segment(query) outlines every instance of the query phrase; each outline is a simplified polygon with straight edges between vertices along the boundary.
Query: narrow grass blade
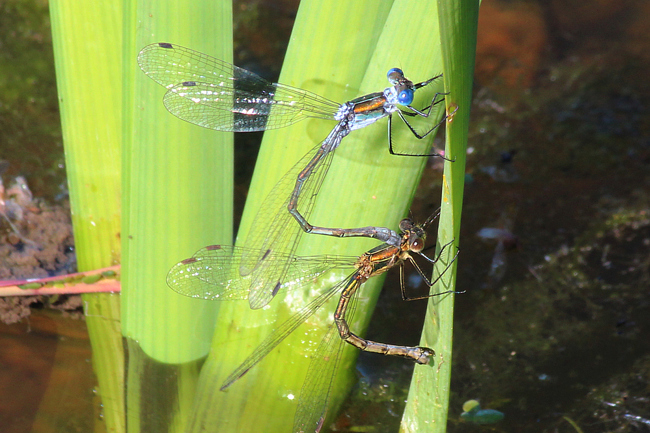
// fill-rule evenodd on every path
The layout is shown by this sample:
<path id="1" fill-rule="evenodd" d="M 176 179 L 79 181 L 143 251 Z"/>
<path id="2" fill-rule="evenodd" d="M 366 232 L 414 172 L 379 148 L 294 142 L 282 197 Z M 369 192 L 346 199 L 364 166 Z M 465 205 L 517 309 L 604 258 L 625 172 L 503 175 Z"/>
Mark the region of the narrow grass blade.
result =
<path id="1" fill-rule="evenodd" d="M 448 113 L 454 113 L 447 122 L 446 139 L 446 155 L 456 159 L 454 163 L 445 162 L 441 214 L 438 233 L 438 246 L 454 240 L 455 247 L 459 244 L 460 223 L 464 183 L 465 160 L 474 65 L 479 2 L 475 1 L 441 1 L 437 2 L 443 52 L 445 92 L 450 92 L 445 98 Z M 435 365 L 416 366 L 400 431 L 407 432 L 446 432 L 450 379 L 452 362 L 453 294 L 430 298 L 421 344 L 434 349 L 437 355 Z M 461 290 L 456 288 L 456 267 L 462 260 L 462 253 L 432 289 L 432 293 Z M 448 264 L 456 253 L 456 248 L 448 248 L 444 263 Z"/>
<path id="2" fill-rule="evenodd" d="M 122 123 L 121 111 L 122 105 L 122 3 L 78 3 L 51 1 L 50 7 L 56 67 L 57 85 L 63 132 L 67 173 L 79 271 L 90 270 L 118 264 L 121 256 L 120 234 L 121 210 L 120 190 Z M 84 296 L 85 314 L 93 351 L 93 364 L 98 380 L 103 406 L 104 425 L 112 432 L 125 432 L 123 372 L 124 360 L 119 320 L 120 314 L 119 295 L 94 294 Z"/>

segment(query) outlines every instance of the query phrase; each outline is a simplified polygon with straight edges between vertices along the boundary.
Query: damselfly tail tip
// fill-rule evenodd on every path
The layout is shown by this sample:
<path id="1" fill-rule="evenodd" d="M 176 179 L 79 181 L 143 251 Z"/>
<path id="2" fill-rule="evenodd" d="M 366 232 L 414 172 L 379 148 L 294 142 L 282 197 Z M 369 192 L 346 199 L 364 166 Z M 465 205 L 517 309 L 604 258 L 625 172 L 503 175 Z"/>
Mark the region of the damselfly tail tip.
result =
<path id="1" fill-rule="evenodd" d="M 416 360 L 415 358 L 416 363 L 420 364 L 421 365 L 426 365 L 430 364 L 431 361 L 432 363 L 432 358 L 435 357 L 435 351 L 429 348 L 425 347 L 419 347 L 417 348 L 421 351 L 420 355 Z"/>

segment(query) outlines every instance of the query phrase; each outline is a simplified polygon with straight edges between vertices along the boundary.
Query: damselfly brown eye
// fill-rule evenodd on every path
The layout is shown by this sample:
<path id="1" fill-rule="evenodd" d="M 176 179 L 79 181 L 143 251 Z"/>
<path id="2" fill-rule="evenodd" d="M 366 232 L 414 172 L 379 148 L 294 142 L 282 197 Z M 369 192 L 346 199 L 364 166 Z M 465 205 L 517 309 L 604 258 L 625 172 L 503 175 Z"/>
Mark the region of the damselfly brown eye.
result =
<path id="1" fill-rule="evenodd" d="M 423 238 L 417 238 L 416 240 L 411 243 L 411 251 L 416 252 L 421 252 L 424 247 L 425 242 Z"/>
<path id="2" fill-rule="evenodd" d="M 411 219 L 407 218 L 406 218 L 402 220 L 401 220 L 399 225 L 400 231 L 404 232 L 407 230 L 411 229 L 413 226 L 413 222 Z"/>

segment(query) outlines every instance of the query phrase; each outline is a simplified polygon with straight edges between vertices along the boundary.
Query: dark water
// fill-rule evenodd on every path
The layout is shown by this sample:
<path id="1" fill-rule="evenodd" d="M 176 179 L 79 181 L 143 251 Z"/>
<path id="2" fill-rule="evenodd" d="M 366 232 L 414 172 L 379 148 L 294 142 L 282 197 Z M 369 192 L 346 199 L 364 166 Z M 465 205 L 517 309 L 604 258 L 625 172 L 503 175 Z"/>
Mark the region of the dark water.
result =
<path id="1" fill-rule="evenodd" d="M 650 312 L 650 148 L 647 75 L 650 34 L 641 21 L 649 6 L 641 2 L 600 2 L 597 10 L 574 3 L 514 2 L 486 3 L 482 4 L 477 52 L 477 67 L 469 146 L 457 286 L 468 293 L 456 297 L 449 431 L 462 432 L 484 429 L 507 432 L 536 431 L 583 432 L 650 431 L 649 350 L 647 340 Z M 397 360 L 361 355 L 362 382 L 338 423 L 342 427 L 365 421 L 381 431 L 397 431 L 405 390 L 395 383 L 408 383 L 410 368 Z M 424 306 L 401 302 L 396 279 L 388 280 L 371 325 L 372 339 L 416 343 Z M 483 407 L 505 412 L 504 420 L 487 428 L 460 422 L 463 401 L 477 398 Z M 423 179 L 412 208 L 416 215 L 425 216 L 428 206 L 439 201 L 440 175 L 434 168 L 435 160 Z M 480 229 L 500 229 L 505 235 L 500 242 L 478 236 Z M 409 342 L 406 330 L 415 330 Z"/>
<path id="2" fill-rule="evenodd" d="M 650 431 L 649 283 L 650 275 L 650 139 L 648 122 L 650 47 L 649 4 L 643 1 L 602 1 L 591 7 L 583 2 L 487 1 L 482 5 L 460 248 L 458 286 L 467 292 L 456 297 L 452 386 L 448 431 L 561 432 L 607 432 Z M 48 23 L 42 12 L 15 2 L 13 8 L 24 21 L 18 39 L 1 55 L 15 63 L 32 50 L 44 53 L 31 69 L 39 72 L 29 86 L 14 74 L 6 81 L 16 94 L 14 103 L 2 103 L 0 119 L 12 128 L 2 128 L 2 158 L 11 160 L 11 174 L 24 174 L 37 194 L 54 200 L 63 181 L 62 156 L 52 67 L 40 64 L 51 59 Z M 360 381 L 334 427 L 347 432 L 351 426 L 386 431 L 397 431 L 412 366 L 404 361 L 362 354 L 359 364 Z M 297 4 L 267 3 L 236 10 L 238 35 L 236 63 L 273 80 L 277 76 Z M 370 339 L 408 344 L 417 342 L 425 304 L 402 302 L 395 277 L 388 279 L 370 328 Z M 439 201 L 441 172 L 432 160 L 412 205 L 415 220 L 424 218 Z M 257 147 L 250 135 L 237 134 L 237 196 L 244 198 Z M 504 421 L 486 428 L 458 421 L 463 401 L 477 398 L 483 407 L 505 412 Z M 500 239 L 485 239 L 477 235 L 481 229 L 498 229 L 481 233 L 502 234 Z M 23 29 L 38 24 L 40 31 Z"/>
<path id="3" fill-rule="evenodd" d="M 97 418 L 101 416 L 100 400 L 97 395 L 91 360 L 92 355 L 84 320 L 63 316 L 59 311 L 37 311 L 21 323 L 9 325 L 0 323 L 0 412 L 1 431 L 9 433 L 36 432 L 89 432 L 94 430 Z"/>

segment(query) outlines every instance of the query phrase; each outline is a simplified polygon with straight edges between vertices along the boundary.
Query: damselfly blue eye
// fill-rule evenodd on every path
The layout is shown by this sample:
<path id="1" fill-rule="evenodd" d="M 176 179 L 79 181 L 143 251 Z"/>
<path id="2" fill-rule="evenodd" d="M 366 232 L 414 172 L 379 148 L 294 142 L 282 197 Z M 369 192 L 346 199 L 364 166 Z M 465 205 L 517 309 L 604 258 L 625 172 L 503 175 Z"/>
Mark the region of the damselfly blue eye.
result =
<path id="1" fill-rule="evenodd" d="M 411 89 L 404 89 L 399 93 L 398 98 L 397 97 L 398 101 L 401 105 L 409 105 L 413 102 L 414 94 L 413 90 Z"/>
<path id="2" fill-rule="evenodd" d="M 393 68 L 388 71 L 387 76 L 390 80 L 392 74 L 396 74 L 400 76 L 403 76 L 404 74 L 402 70 L 398 68 Z"/>

